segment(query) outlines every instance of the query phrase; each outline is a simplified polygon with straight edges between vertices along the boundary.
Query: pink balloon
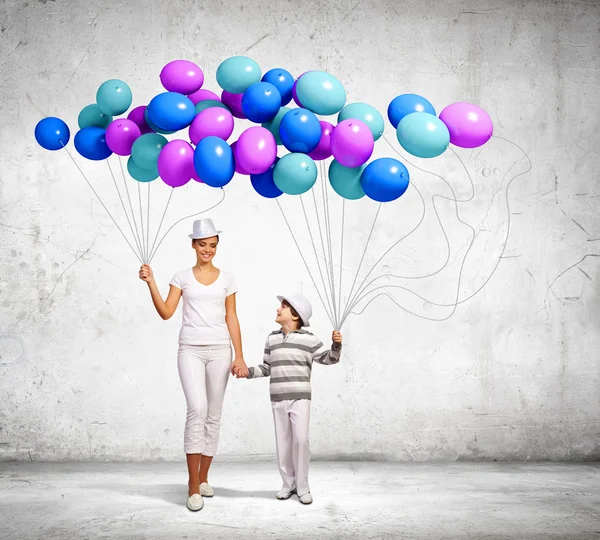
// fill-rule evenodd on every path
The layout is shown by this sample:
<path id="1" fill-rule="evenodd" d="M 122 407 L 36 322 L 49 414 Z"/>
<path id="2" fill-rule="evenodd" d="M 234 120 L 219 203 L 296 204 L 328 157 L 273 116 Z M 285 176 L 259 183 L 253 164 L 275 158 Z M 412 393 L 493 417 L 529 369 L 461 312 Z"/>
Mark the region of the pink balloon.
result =
<path id="1" fill-rule="evenodd" d="M 448 106 L 440 113 L 439 118 L 447 127 L 450 133 L 450 142 L 455 145 L 464 148 L 473 148 L 478 147 L 484 144 L 491 138 L 493 131 L 493 124 L 491 119 L 487 113 L 479 107 L 473 104 L 465 102 L 458 102 Z"/>
<path id="2" fill-rule="evenodd" d="M 105 139 L 108 147 L 116 154 L 123 156 L 130 155 L 132 146 L 135 141 L 141 134 L 140 129 L 136 123 L 128 119 L 116 119 L 106 128 Z"/>
<path id="3" fill-rule="evenodd" d="M 211 107 L 200 112 L 194 119 L 189 129 L 189 135 L 193 144 L 197 145 L 199 141 L 208 136 L 216 136 L 226 141 L 232 134 L 234 127 L 234 120 L 232 115 L 229 111 L 219 107 Z"/>
<path id="4" fill-rule="evenodd" d="M 246 117 L 242 110 L 241 101 L 243 94 L 234 94 L 224 90 L 221 95 L 221 99 L 222 103 L 228 107 L 236 118 L 246 119 Z"/>
<path id="5" fill-rule="evenodd" d="M 237 145 L 238 141 L 236 141 L 231 144 L 231 148 L 234 154 L 236 166 L 235 167 L 235 172 L 239 174 L 247 175 L 251 174 L 245 170 L 241 165 L 238 158 L 236 153 Z"/>
<path id="6" fill-rule="evenodd" d="M 221 101 L 221 99 L 218 95 L 211 91 L 206 89 L 201 89 L 187 96 L 193 103 L 195 105 L 201 101 L 210 100 Z"/>
<path id="7" fill-rule="evenodd" d="M 274 137 L 268 129 L 256 126 L 247 129 L 242 133 L 237 142 L 236 153 L 236 159 L 239 160 L 241 167 L 246 170 L 250 174 L 259 174 L 268 170 L 274 162 L 277 156 L 277 145 Z"/>
<path id="8" fill-rule="evenodd" d="M 165 65 L 160 74 L 160 80 L 166 90 L 172 92 L 177 92 L 186 95 L 192 94 L 201 88 L 204 81 L 204 76 L 202 71 L 195 63 L 185 60 L 175 60 Z"/>
<path id="9" fill-rule="evenodd" d="M 313 160 L 322 160 L 326 159 L 332 155 L 331 146 L 331 135 L 335 127 L 331 123 L 324 121 L 320 121 L 321 129 L 322 133 L 321 138 L 317 146 L 313 151 L 308 154 Z"/>
<path id="10" fill-rule="evenodd" d="M 145 113 L 146 105 L 142 106 L 139 106 L 135 108 L 128 114 L 127 119 L 132 120 L 139 128 L 142 135 L 148 133 L 152 133 L 153 131 L 148 125 L 145 120 Z"/>
<path id="11" fill-rule="evenodd" d="M 339 123 L 334 129 L 331 135 L 331 148 L 334 158 L 342 165 L 353 168 L 358 167 L 366 163 L 372 154 L 374 147 L 374 139 L 370 128 L 364 123 L 355 119 L 348 119 Z"/>
<path id="12" fill-rule="evenodd" d="M 187 142 L 183 140 L 173 140 L 166 144 L 161 151 L 158 157 L 158 168 L 159 174 L 164 182 L 173 188 L 185 185 L 192 177 L 194 173 L 194 164 L 193 159 L 194 151 L 191 145 Z"/>

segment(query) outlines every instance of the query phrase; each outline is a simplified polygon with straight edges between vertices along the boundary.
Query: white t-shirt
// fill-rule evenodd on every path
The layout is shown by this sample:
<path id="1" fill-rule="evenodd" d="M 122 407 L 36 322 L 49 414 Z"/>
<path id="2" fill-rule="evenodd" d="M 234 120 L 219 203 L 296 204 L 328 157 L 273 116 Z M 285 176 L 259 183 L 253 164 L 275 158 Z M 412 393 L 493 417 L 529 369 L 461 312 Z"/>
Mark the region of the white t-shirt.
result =
<path id="1" fill-rule="evenodd" d="M 207 286 L 202 284 L 196 279 L 192 267 L 176 273 L 169 284 L 182 289 L 183 304 L 182 325 L 179 336 L 179 343 L 189 345 L 207 345 L 230 344 L 230 337 L 225 318 L 226 313 L 225 302 L 226 297 L 238 291 L 232 274 L 221 270 L 215 282 Z"/>

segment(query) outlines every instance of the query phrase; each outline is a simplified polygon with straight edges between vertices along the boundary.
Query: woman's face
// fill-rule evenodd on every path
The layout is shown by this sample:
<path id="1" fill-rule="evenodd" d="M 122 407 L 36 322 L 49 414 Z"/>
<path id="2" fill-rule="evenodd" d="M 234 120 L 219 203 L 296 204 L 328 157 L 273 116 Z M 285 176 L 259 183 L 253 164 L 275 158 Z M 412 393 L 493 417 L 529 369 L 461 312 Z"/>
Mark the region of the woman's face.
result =
<path id="1" fill-rule="evenodd" d="M 218 242 L 218 236 L 213 237 L 204 239 L 197 239 L 193 241 L 192 245 L 196 252 L 198 259 L 203 262 L 209 262 L 213 259 L 216 254 Z"/>

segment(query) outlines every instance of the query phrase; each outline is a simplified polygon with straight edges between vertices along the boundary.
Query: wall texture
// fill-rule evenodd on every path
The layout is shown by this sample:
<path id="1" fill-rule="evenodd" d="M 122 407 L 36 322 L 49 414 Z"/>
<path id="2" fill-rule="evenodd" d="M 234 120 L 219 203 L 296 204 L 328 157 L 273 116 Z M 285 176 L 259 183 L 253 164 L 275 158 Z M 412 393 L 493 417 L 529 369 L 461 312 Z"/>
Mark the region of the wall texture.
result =
<path id="1" fill-rule="evenodd" d="M 472 101 L 490 112 L 497 136 L 479 151 L 450 151 L 432 161 L 410 158 L 398 145 L 391 125 L 376 146 L 376 156 L 402 154 L 414 184 L 400 200 L 383 206 L 369 239 L 377 204 L 366 200 L 345 205 L 342 302 L 347 296 L 366 246 L 357 286 L 371 267 L 378 280 L 396 301 L 369 293 L 343 325 L 346 346 L 341 364 L 334 367 L 314 366 L 311 438 L 316 458 L 423 460 L 494 459 L 596 459 L 600 457 L 600 303 L 598 293 L 600 255 L 599 170 L 600 3 L 593 1 L 439 1 L 427 0 L 215 2 L 173 0 L 161 2 L 19 0 L 0 2 L 0 411 L 0 459 L 49 460 L 122 460 L 181 459 L 185 405 L 176 370 L 177 316 L 165 323 L 155 314 L 145 285 L 136 277 L 139 264 L 66 153 L 42 151 L 33 138 L 34 124 L 45 115 L 61 116 L 76 133 L 78 111 L 95 100 L 96 89 L 105 79 L 120 78 L 131 84 L 137 106 L 161 91 L 158 75 L 165 62 L 182 57 L 195 61 L 205 70 L 207 88 L 217 90 L 215 71 L 220 62 L 231 55 L 248 54 L 265 69 L 282 66 L 296 75 L 312 69 L 327 69 L 345 84 L 349 101 L 367 101 L 384 113 L 391 98 L 411 91 L 426 96 L 439 110 L 453 101 Z M 256 196 L 246 177 L 236 177 L 225 190 L 226 200 L 209 214 L 225 231 L 217 262 L 236 274 L 246 360 L 250 365 L 260 360 L 264 337 L 271 328 L 278 292 L 301 289 L 315 301 L 314 331 L 326 339 L 332 329 L 276 203 Z M 266 381 L 232 381 L 226 399 L 220 445 L 220 459 L 272 458 L 275 447 Z M 195 263 L 186 237 L 192 218 L 176 224 L 152 263 L 163 293 L 173 272 Z M 174 194 L 165 225 L 217 203 L 221 192 L 193 182 Z M 129 231 L 107 164 L 77 161 L 124 231 Z M 312 251 L 299 200 L 283 197 L 281 204 L 305 255 Z M 151 232 L 155 231 L 170 190 L 158 180 L 151 188 Z M 339 198 L 331 197 L 331 226 L 337 275 L 342 234 Z M 424 219 L 419 227 L 378 262 L 380 254 Z M 108 160 L 119 180 L 118 158 Z M 130 193 L 136 209 L 139 196 L 135 185 Z"/>

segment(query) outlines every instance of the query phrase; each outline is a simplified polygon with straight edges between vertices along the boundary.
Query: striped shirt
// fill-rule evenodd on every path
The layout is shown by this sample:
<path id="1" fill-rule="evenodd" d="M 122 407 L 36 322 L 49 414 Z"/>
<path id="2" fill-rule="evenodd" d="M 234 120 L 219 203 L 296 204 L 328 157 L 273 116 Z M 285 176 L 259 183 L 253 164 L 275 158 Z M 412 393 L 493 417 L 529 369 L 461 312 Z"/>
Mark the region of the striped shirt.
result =
<path id="1" fill-rule="evenodd" d="M 248 378 L 270 377 L 270 395 L 271 401 L 306 399 L 311 399 L 311 386 L 310 381 L 313 362 L 328 365 L 339 363 L 341 351 L 341 344 L 333 343 L 329 350 L 318 338 L 311 333 L 303 329 L 296 330 L 285 335 L 281 329 L 271 333 L 267 338 L 265 345 L 263 363 L 249 368 Z"/>

